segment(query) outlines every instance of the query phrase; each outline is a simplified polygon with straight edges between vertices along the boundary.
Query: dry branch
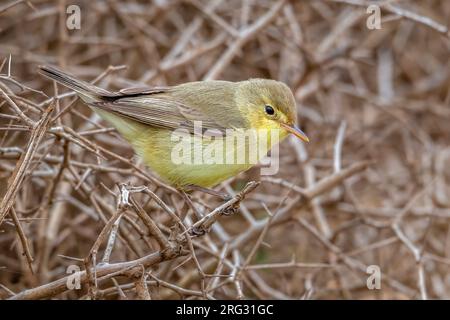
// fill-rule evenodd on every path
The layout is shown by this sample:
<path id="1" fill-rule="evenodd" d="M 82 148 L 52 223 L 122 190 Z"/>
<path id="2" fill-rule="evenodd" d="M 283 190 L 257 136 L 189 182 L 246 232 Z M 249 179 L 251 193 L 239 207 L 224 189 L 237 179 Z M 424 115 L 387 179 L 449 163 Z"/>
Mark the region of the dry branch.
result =
<path id="1" fill-rule="evenodd" d="M 39 121 L 34 124 L 31 133 L 27 146 L 24 152 L 19 160 L 13 173 L 9 180 L 8 187 L 0 205 L 0 225 L 1 225 L 6 215 L 14 204 L 15 198 L 24 179 L 26 174 L 26 171 L 31 164 L 31 162 L 50 124 L 51 114 L 53 110 L 53 106 L 52 105 L 46 109 L 46 110 Z"/>

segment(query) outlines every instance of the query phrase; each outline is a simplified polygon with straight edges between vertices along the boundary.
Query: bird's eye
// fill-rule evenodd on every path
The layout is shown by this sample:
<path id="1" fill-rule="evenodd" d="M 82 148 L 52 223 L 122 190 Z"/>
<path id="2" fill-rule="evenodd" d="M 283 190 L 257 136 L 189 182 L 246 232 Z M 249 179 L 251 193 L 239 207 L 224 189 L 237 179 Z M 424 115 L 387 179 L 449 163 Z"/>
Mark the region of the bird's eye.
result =
<path id="1" fill-rule="evenodd" d="M 273 107 L 269 105 L 265 105 L 265 112 L 269 115 L 274 115 L 275 111 Z"/>

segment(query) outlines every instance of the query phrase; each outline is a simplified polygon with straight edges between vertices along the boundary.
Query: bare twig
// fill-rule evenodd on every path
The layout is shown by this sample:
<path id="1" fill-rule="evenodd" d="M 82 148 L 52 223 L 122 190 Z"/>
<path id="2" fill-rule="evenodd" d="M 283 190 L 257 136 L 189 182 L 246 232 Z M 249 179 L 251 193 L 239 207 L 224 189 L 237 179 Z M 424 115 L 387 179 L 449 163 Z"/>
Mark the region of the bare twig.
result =
<path id="1" fill-rule="evenodd" d="M 51 115 L 53 108 L 51 105 L 45 112 L 40 120 L 33 127 L 30 138 L 24 152 L 18 162 L 15 170 L 11 178 L 7 191 L 0 204 L 0 226 L 14 203 L 16 195 L 24 179 L 26 171 L 32 160 L 47 129 L 50 124 Z"/>

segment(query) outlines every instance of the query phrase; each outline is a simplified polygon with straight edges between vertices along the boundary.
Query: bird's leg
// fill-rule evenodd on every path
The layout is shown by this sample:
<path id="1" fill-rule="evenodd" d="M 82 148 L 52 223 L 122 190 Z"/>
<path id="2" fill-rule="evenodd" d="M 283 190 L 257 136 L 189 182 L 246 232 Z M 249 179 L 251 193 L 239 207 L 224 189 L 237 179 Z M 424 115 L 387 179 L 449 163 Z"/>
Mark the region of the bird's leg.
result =
<path id="1" fill-rule="evenodd" d="M 196 185 L 192 184 L 185 186 L 185 190 L 198 191 L 206 193 L 211 195 L 216 196 L 220 198 L 225 201 L 227 201 L 231 200 L 232 197 L 229 194 L 222 192 L 214 190 L 215 189 L 206 188 Z"/>

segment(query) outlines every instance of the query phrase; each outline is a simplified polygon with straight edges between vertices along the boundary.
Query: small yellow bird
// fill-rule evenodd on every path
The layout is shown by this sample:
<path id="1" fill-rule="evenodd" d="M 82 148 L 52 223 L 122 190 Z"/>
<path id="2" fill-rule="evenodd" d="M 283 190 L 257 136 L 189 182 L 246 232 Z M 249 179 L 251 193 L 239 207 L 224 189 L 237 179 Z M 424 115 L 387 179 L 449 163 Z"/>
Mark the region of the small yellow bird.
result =
<path id="1" fill-rule="evenodd" d="M 253 79 L 239 82 L 217 81 L 203 81 L 186 83 L 177 86 L 136 90 L 125 89 L 118 92 L 111 92 L 75 78 L 53 67 L 39 66 L 40 73 L 77 92 L 85 103 L 113 125 L 131 144 L 147 165 L 151 168 L 164 180 L 178 188 L 186 190 L 192 187 L 209 188 L 255 165 L 249 158 L 249 148 L 255 144 L 250 145 L 248 131 L 252 129 L 255 135 L 262 133 L 269 135 L 267 148 L 262 148 L 264 154 L 275 144 L 291 133 L 307 143 L 309 138 L 295 125 L 297 116 L 295 100 L 289 87 L 278 81 L 263 79 Z M 234 134 L 238 136 L 247 134 L 244 147 L 235 144 L 227 145 L 225 140 Z M 197 154 L 202 155 L 210 150 L 217 161 L 189 161 Z M 231 163 L 223 159 L 228 157 L 236 159 L 243 154 L 247 155 L 244 161 Z M 179 159 L 173 158 L 182 148 L 186 154 Z M 175 131 L 185 132 L 184 139 L 182 133 L 178 138 L 173 135 Z M 195 126 L 201 124 L 200 134 Z M 257 160 L 261 159 L 261 153 L 257 152 Z M 224 145 L 231 146 L 225 151 Z"/>

